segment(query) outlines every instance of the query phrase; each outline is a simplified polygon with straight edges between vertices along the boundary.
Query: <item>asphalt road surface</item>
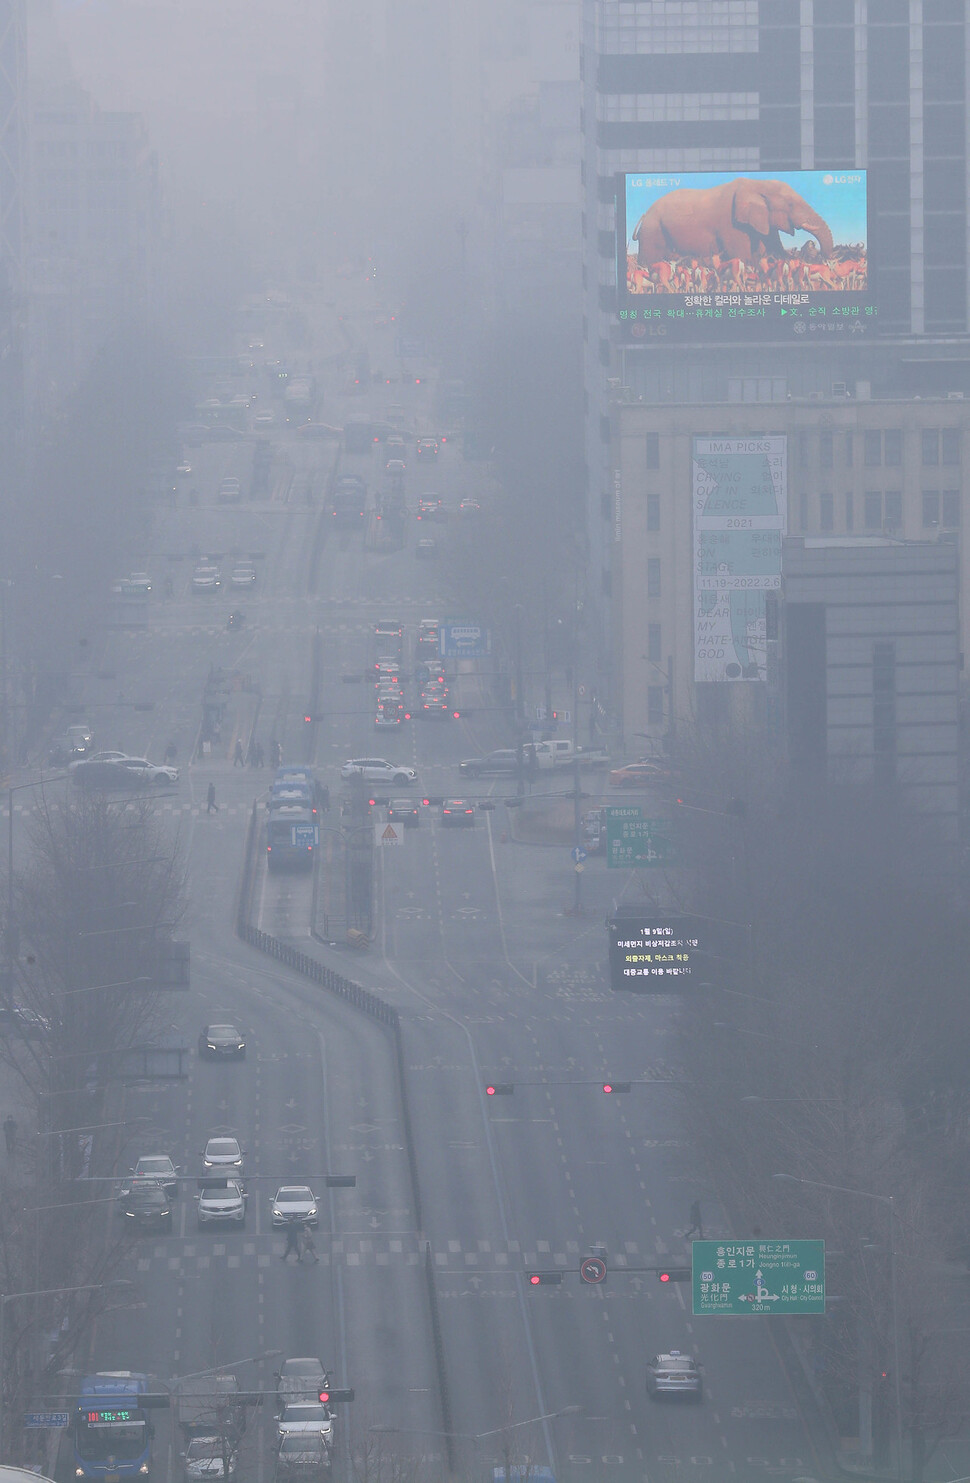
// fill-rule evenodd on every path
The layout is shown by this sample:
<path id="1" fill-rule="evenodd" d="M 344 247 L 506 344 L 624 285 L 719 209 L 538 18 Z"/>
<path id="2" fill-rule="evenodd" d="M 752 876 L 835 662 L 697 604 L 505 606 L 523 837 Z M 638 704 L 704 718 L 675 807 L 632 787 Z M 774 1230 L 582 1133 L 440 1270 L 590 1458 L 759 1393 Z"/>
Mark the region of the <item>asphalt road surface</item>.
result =
<path id="1" fill-rule="evenodd" d="M 415 1477 L 441 1476 L 449 1448 L 462 1477 L 481 1478 L 502 1458 L 553 1464 L 560 1483 L 795 1478 L 820 1472 L 815 1426 L 782 1338 L 769 1320 L 693 1320 L 688 1286 L 658 1284 L 655 1267 L 685 1257 L 689 1206 L 700 1199 L 709 1237 L 737 1235 L 681 1136 L 678 1103 L 689 1091 L 689 1069 L 671 1062 L 675 1000 L 610 994 L 603 921 L 618 887 L 602 861 L 589 860 L 582 881 L 585 914 L 570 915 L 576 879 L 567 846 L 515 843 L 504 781 L 458 779 L 457 759 L 512 742 L 508 720 L 497 708 L 375 732 L 371 685 L 343 680 L 368 665 L 374 621 L 400 617 L 411 655 L 418 620 L 464 610 L 449 582 L 446 526 L 436 561 L 415 559 L 416 521 L 401 552 L 366 552 L 362 532 L 333 530 L 324 499 L 337 444 L 301 438 L 280 423 L 266 432 L 285 455 L 266 497 L 236 506 L 217 502 L 223 475 L 248 476 L 251 442 L 190 449 L 193 471 L 175 506 L 158 517 L 149 548 L 131 557 L 154 576 L 144 622 L 106 628 L 74 685 L 102 743 L 159 758 L 173 740 L 183 776 L 156 801 L 186 860 L 192 991 L 171 996 L 171 1022 L 193 1051 L 187 1082 L 127 1087 L 122 1108 L 132 1133 L 119 1155 L 119 1174 L 142 1152 L 168 1151 L 185 1173 L 173 1235 L 138 1239 L 124 1260 L 134 1297 L 98 1325 L 90 1367 L 145 1370 L 167 1381 L 216 1366 L 234 1367 L 244 1388 L 265 1394 L 242 1446 L 241 1477 L 272 1479 L 276 1355 L 316 1355 L 357 1398 L 337 1411 L 336 1477 L 375 1476 L 394 1459 L 424 1460 Z M 390 1033 L 235 938 L 234 915 L 250 817 L 271 772 L 233 766 L 234 741 L 280 742 L 286 760 L 313 760 L 335 803 L 323 822 L 317 878 L 257 871 L 253 922 L 355 978 L 399 1009 L 421 1205 L 419 1229 Z M 445 829 L 432 806 L 398 847 L 377 850 L 373 946 L 359 955 L 311 936 L 342 857 L 339 764 L 349 755 L 383 755 L 418 769 L 415 793 L 497 800 L 469 829 Z M 347 344 L 371 346 L 371 363 L 396 368 L 392 326 L 376 324 L 367 284 L 345 283 L 344 319 L 317 305 L 312 353 L 325 391 L 326 421 L 399 402 L 412 431 L 432 431 L 433 374 L 343 400 L 338 357 Z M 194 1200 L 205 1138 L 221 1130 L 240 1137 L 249 1192 L 246 1230 L 197 1230 Z M 309 1182 L 321 1201 L 318 1265 L 287 1263 L 269 1209 L 278 1183 Z M 702 1404 L 650 1401 L 644 1379 L 647 1357 L 672 1347 L 693 1353 L 704 1367 Z M 449 440 L 436 464 L 409 478 L 408 495 L 436 487 L 453 510 L 466 492 L 488 501 L 487 480 Z M 235 555 L 253 556 L 259 576 L 251 592 L 193 596 L 190 571 L 203 552 L 229 570 Z M 201 1025 L 228 1015 L 246 1031 L 248 1058 L 240 1064 L 200 1063 L 193 1050 Z M 227 671 L 231 701 L 222 734 L 207 755 L 198 749 L 202 690 L 212 666 Z M 159 1413 L 157 1478 L 179 1478 L 181 1442 L 172 1419 Z M 443 1413 L 425 1273 L 426 1249 L 434 1272 L 448 1400 Z M 578 1264 L 592 1246 L 605 1248 L 610 1275 L 600 1287 L 581 1283 Z M 342 462 L 379 482 L 378 453 Z M 561 1285 L 530 1286 L 528 1270 L 562 1272 Z M 355 1189 L 324 1189 L 329 1173 L 356 1175 Z M 486 1098 L 490 1078 L 515 1084 L 513 1096 Z M 317 652 L 317 721 L 305 722 Z M 104 1240 L 117 1239 L 121 1217 L 106 1206 Z M 629 1095 L 603 1095 L 607 1079 L 632 1081 Z M 239 629 L 226 628 L 230 608 L 245 613 Z M 260 405 L 284 410 L 262 384 Z M 220 809 L 204 808 L 210 781 Z"/>

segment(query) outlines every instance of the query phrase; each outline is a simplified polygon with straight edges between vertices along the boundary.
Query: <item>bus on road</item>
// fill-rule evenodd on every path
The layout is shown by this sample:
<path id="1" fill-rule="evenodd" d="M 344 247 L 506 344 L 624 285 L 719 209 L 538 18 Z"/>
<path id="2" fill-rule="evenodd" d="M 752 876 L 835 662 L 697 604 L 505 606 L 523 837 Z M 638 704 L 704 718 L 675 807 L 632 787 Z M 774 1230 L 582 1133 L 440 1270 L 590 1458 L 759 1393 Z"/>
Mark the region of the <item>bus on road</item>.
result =
<path id="1" fill-rule="evenodd" d="M 154 1425 L 147 1413 L 151 1408 L 169 1406 L 167 1393 L 153 1394 L 147 1375 L 128 1371 L 90 1374 L 82 1380 L 74 1423 L 74 1445 L 75 1477 L 100 1480 L 147 1479 L 152 1471 Z"/>

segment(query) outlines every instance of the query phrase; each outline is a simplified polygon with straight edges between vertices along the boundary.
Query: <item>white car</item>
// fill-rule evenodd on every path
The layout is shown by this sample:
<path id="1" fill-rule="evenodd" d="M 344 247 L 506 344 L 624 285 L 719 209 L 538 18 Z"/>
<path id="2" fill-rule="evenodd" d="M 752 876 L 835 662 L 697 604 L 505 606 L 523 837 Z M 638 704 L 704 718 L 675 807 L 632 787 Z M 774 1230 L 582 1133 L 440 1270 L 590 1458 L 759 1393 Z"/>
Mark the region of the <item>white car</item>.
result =
<path id="1" fill-rule="evenodd" d="M 150 784 L 176 784 L 179 780 L 179 768 L 168 764 L 153 764 L 144 758 L 126 756 L 118 760 L 117 765 L 129 773 L 134 781 Z"/>
<path id="2" fill-rule="evenodd" d="M 236 1453 L 228 1446 L 224 1457 L 222 1437 L 217 1436 L 191 1438 L 184 1454 L 183 1475 L 186 1483 L 204 1483 L 208 1480 L 234 1477 L 236 1472 Z"/>
<path id="3" fill-rule="evenodd" d="M 203 1153 L 203 1166 L 208 1171 L 215 1169 L 230 1174 L 241 1170 L 244 1154 L 236 1138 L 225 1135 L 217 1135 L 209 1138 Z"/>
<path id="4" fill-rule="evenodd" d="M 177 1197 L 179 1185 L 179 1166 L 175 1166 L 169 1155 L 154 1154 L 140 1157 L 124 1182 L 118 1196 L 125 1200 L 130 1193 L 132 1181 L 154 1181 L 161 1185 L 167 1195 L 171 1198 Z"/>
<path id="5" fill-rule="evenodd" d="M 176 471 L 179 476 L 186 477 L 190 476 L 192 472 L 192 466 L 187 462 L 182 461 L 177 467 Z"/>
<path id="6" fill-rule="evenodd" d="M 274 1227 L 280 1227 L 295 1223 L 317 1226 L 318 1218 L 317 1202 L 311 1189 L 306 1186 L 282 1186 L 278 1191 L 272 1203 L 272 1223 Z"/>
<path id="7" fill-rule="evenodd" d="M 292 1357 L 283 1361 L 277 1374 L 277 1394 L 281 1404 L 298 1399 L 317 1401 L 323 1389 L 329 1388 L 330 1378 L 318 1357 Z"/>
<path id="8" fill-rule="evenodd" d="M 319 1435 L 329 1442 L 333 1435 L 333 1417 L 326 1405 L 317 1401 L 296 1401 L 285 1404 L 278 1419 L 278 1433 L 280 1438 L 299 1433 L 310 1433 Z"/>
<path id="9" fill-rule="evenodd" d="M 218 592 L 221 586 L 221 577 L 218 567 L 208 562 L 200 562 L 195 568 L 191 583 L 191 588 L 194 593 L 212 594 Z"/>
<path id="10" fill-rule="evenodd" d="M 256 572 L 255 565 L 249 560 L 240 560 L 234 565 L 230 579 L 230 585 L 234 588 L 248 588 L 256 583 Z"/>
<path id="11" fill-rule="evenodd" d="M 341 779 L 348 780 L 358 777 L 369 782 L 385 782 L 397 785 L 406 785 L 416 782 L 417 774 L 413 768 L 389 762 L 379 758 L 358 758 L 346 760 L 341 769 Z"/>
<path id="12" fill-rule="evenodd" d="M 200 1228 L 210 1224 L 230 1224 L 245 1227 L 247 1194 L 240 1179 L 231 1177 L 206 1183 L 198 1198 L 198 1224 Z"/>

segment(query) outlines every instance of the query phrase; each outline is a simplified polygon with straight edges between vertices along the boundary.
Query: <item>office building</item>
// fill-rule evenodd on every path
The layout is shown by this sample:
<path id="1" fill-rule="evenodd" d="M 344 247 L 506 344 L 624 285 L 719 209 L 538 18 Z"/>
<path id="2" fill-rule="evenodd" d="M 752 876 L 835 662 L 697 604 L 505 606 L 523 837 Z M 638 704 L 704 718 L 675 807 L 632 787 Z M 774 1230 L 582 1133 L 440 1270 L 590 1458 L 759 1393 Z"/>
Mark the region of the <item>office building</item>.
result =
<path id="1" fill-rule="evenodd" d="M 611 455 L 630 450 L 628 430 L 617 441 L 612 423 L 618 407 L 627 429 L 629 404 L 642 408 L 643 432 L 658 440 L 732 429 L 741 436 L 770 429 L 787 434 L 793 479 L 800 436 L 818 439 L 822 410 L 860 440 L 897 429 L 918 448 L 930 397 L 941 399 L 937 424 L 960 437 L 966 410 L 956 398 L 969 395 L 966 73 L 970 32 L 966 0 L 697 0 L 689 5 L 647 0 L 587 0 L 584 23 L 585 169 L 585 372 L 590 608 L 600 673 L 612 673 L 614 708 L 630 715 L 629 671 L 617 669 L 617 595 L 613 588 L 617 481 L 629 510 L 631 465 L 619 471 Z M 698 310 L 692 325 L 663 318 L 661 294 L 635 316 L 625 313 L 617 265 L 617 179 L 622 173 L 691 188 L 690 174 L 721 172 L 725 181 L 757 172 L 775 179 L 803 171 L 814 188 L 851 181 L 868 196 L 867 263 L 851 265 L 861 234 L 848 234 L 825 265 L 827 242 L 798 232 L 781 237 L 782 248 L 795 252 L 793 288 L 836 266 L 851 267 L 866 291 L 844 314 L 807 307 L 768 310 L 745 307 L 742 281 L 733 307 Z M 802 493 L 807 501 L 806 530 L 817 530 L 831 496 L 834 531 L 850 493 L 856 522 L 882 498 L 882 523 L 900 513 L 906 530 L 921 529 L 923 497 L 944 491 L 924 484 L 920 475 L 883 486 L 821 477 L 794 495 L 793 529 L 798 530 Z M 687 288 L 709 288 L 688 248 L 679 262 L 677 237 L 646 251 L 620 210 L 620 270 L 631 247 L 650 289 L 661 288 L 649 259 L 667 257 L 694 275 Z M 665 480 L 653 493 L 689 508 L 692 494 L 684 441 Z M 667 580 L 690 586 L 689 566 Z M 641 717 L 648 701 L 639 695 L 633 707 Z M 727 250 L 716 263 L 723 279 Z"/>

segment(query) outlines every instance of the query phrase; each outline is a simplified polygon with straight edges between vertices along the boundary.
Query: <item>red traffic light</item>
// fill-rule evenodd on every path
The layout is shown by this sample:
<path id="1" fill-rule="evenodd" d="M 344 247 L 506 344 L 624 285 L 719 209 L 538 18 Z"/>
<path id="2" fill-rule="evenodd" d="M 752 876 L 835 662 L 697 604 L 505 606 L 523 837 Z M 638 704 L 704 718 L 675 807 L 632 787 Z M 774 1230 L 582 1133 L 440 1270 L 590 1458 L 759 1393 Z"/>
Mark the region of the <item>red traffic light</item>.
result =
<path id="1" fill-rule="evenodd" d="M 511 1095 L 514 1091 L 514 1084 L 504 1084 L 494 1083 L 486 1085 L 486 1096 L 492 1096 Z"/>
<path id="2" fill-rule="evenodd" d="M 309 714 L 304 714 L 304 722 L 308 725 L 312 723 L 312 716 Z"/>
<path id="3" fill-rule="evenodd" d="M 542 1272 L 532 1272 L 528 1274 L 528 1280 L 531 1285 L 560 1285 L 563 1279 L 563 1275 L 561 1271 L 544 1271 Z"/>
<path id="4" fill-rule="evenodd" d="M 330 1399 L 330 1392 L 326 1389 L 321 1389 L 318 1394 L 318 1400 L 322 1403 L 327 1403 Z"/>
<path id="5" fill-rule="evenodd" d="M 680 1282 L 690 1281 L 692 1276 L 692 1271 L 691 1267 L 672 1267 L 667 1269 L 658 1269 L 658 1278 L 661 1283 Z"/>
<path id="6" fill-rule="evenodd" d="M 602 1089 L 605 1094 L 620 1093 L 629 1093 L 631 1089 L 631 1082 L 612 1081 L 603 1084 Z"/>

